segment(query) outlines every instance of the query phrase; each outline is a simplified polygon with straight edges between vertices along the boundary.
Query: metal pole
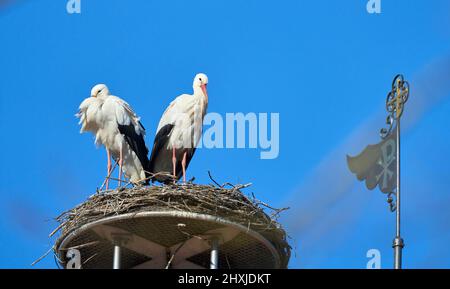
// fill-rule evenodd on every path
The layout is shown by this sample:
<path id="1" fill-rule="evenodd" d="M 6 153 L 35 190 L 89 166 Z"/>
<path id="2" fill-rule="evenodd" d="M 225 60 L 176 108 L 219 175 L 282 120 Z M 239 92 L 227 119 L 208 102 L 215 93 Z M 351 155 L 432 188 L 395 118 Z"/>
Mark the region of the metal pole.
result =
<path id="1" fill-rule="evenodd" d="M 120 269 L 121 255 L 121 250 L 120 246 L 116 244 L 115 246 L 114 244 L 114 252 L 113 265 L 113 269 Z"/>
<path id="2" fill-rule="evenodd" d="M 217 238 L 213 238 L 211 241 L 211 256 L 210 265 L 210 269 L 218 269 L 219 257 L 219 239 Z"/>
<path id="3" fill-rule="evenodd" d="M 397 167 L 397 177 L 396 182 L 397 180 L 396 197 L 396 236 L 393 242 L 394 254 L 394 269 L 402 269 L 402 250 L 404 246 L 403 238 L 401 238 L 400 223 L 400 116 L 397 119 L 397 125 L 396 129 L 397 137 L 396 149 Z"/>

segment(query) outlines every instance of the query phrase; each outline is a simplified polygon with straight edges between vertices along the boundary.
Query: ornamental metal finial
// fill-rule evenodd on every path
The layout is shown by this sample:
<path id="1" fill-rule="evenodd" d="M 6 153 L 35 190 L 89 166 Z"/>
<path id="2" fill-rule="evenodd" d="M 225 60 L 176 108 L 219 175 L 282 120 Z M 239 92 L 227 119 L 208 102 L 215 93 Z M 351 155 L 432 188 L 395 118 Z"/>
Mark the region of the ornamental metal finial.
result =
<path id="1" fill-rule="evenodd" d="M 386 101 L 386 108 L 389 114 L 387 117 L 386 122 L 389 128 L 384 128 L 380 130 L 380 135 L 383 139 L 387 137 L 391 132 L 393 127 L 394 121 L 398 121 L 401 117 L 403 113 L 404 105 L 407 101 L 409 97 L 409 82 L 405 81 L 403 75 L 399 74 L 393 79 L 392 85 L 392 90 L 388 93 Z"/>
<path id="2" fill-rule="evenodd" d="M 380 132 L 382 138 L 387 139 L 391 134 L 395 120 L 396 147 L 395 151 L 396 159 L 396 185 L 395 192 L 393 191 L 387 194 L 387 201 L 392 212 L 396 211 L 396 234 L 392 246 L 394 249 L 394 269 L 402 269 L 402 250 L 404 246 L 404 242 L 401 236 L 400 209 L 400 119 L 403 113 L 404 105 L 408 99 L 410 90 L 409 83 L 405 81 L 403 76 L 399 74 L 393 79 L 391 91 L 388 93 L 386 101 L 386 108 L 389 114 L 386 121 L 388 128 L 384 128 Z"/>
<path id="3" fill-rule="evenodd" d="M 390 212 L 395 212 L 396 218 L 396 229 L 394 241 L 392 246 L 394 250 L 394 269 L 402 269 L 402 250 L 404 246 L 404 242 L 401 236 L 401 177 L 400 155 L 401 143 L 401 118 L 404 110 L 404 106 L 408 99 L 410 91 L 409 83 L 405 81 L 403 75 L 397 74 L 392 83 L 391 89 L 386 98 L 386 107 L 388 114 L 386 121 L 388 127 L 380 130 L 382 141 L 377 144 L 369 145 L 358 155 L 353 157 L 347 156 L 347 161 L 350 171 L 355 174 L 360 181 L 364 180 L 368 189 L 371 190 L 378 186 L 381 192 L 386 194 Z"/>
<path id="4" fill-rule="evenodd" d="M 380 135 L 382 139 L 386 139 L 391 133 L 396 122 L 397 126 L 403 113 L 404 105 L 407 101 L 409 96 L 409 83 L 405 81 L 403 75 L 399 74 L 394 78 L 392 83 L 392 87 L 390 92 L 388 93 L 386 101 L 386 108 L 389 114 L 386 119 L 387 128 L 382 128 L 380 131 Z M 396 194 L 393 192 L 389 192 L 387 195 L 387 200 L 391 212 L 395 212 L 397 208 L 396 199 Z"/>

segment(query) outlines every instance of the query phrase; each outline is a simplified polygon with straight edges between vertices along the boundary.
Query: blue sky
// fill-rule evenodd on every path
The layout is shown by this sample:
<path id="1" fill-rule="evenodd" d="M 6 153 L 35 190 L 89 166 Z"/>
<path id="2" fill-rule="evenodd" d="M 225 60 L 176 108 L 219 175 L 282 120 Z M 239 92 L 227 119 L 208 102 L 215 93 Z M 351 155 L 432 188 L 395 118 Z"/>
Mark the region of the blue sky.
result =
<path id="1" fill-rule="evenodd" d="M 385 196 L 377 191 L 368 191 L 347 171 L 344 155 L 358 153 L 369 143 L 378 141 L 378 130 L 383 126 L 385 96 L 395 75 L 402 72 L 411 83 L 412 92 L 406 108 L 403 141 L 403 234 L 405 239 L 404 266 L 410 268 L 450 268 L 450 213 L 450 134 L 450 3 L 444 0 L 426 1 L 382 1 L 382 13 L 374 16 L 366 12 L 366 0 L 336 1 L 264 1 L 260 0 L 174 1 L 154 1 L 82 0 L 81 15 L 71 15 L 66 12 L 66 0 L 19 1 L 0 6 L 0 128 L 2 132 L 2 147 L 0 223 L 0 268 L 29 268 L 32 262 L 51 247 L 53 241 L 47 237 L 56 225 L 52 218 L 86 199 L 101 183 L 105 173 L 106 157 L 103 149 L 95 149 L 91 135 L 81 135 L 74 115 L 79 104 L 97 83 L 106 83 L 114 94 L 126 99 L 142 118 L 150 145 L 162 111 L 173 98 L 182 93 L 190 93 L 193 76 L 200 71 L 209 75 L 209 111 L 224 114 L 228 112 L 275 112 L 280 114 L 280 156 L 273 160 L 261 160 L 256 149 L 202 149 L 197 152 L 187 172 L 200 183 L 209 183 L 208 170 L 221 182 L 254 183 L 248 191 L 275 206 L 291 206 L 281 220 L 290 233 L 295 251 L 290 263 L 290 268 L 365 268 L 367 249 L 380 249 L 384 269 L 392 266 L 392 242 L 394 230 L 394 215 L 388 212 Z M 39 263 L 36 268 L 56 268 L 54 261 L 50 256 Z"/>

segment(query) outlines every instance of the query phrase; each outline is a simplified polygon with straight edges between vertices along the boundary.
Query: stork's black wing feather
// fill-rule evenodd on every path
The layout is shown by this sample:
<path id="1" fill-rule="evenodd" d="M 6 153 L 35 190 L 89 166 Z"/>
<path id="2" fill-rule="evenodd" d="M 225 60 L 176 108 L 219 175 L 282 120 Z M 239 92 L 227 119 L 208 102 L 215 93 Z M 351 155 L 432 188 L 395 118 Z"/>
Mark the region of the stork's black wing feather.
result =
<path id="1" fill-rule="evenodd" d="M 148 170 L 152 173 L 159 173 L 156 171 L 156 161 L 159 154 L 163 152 L 163 150 L 166 150 L 169 138 L 174 126 L 173 124 L 168 124 L 164 126 L 157 132 L 157 133 L 155 137 L 153 147 L 150 158 Z"/>
<path id="2" fill-rule="evenodd" d="M 172 154 L 173 154 L 172 150 L 167 148 L 170 136 L 174 126 L 173 124 L 167 124 L 160 129 L 155 137 L 154 143 L 152 151 L 149 162 L 149 169 L 148 171 L 154 174 L 162 172 L 173 174 Z M 186 168 L 188 167 L 191 160 L 195 152 L 196 148 L 192 147 L 193 148 L 184 148 L 176 149 L 175 155 L 176 159 L 176 178 L 179 179 L 182 175 L 182 159 L 185 152 L 186 154 Z M 165 176 L 161 175 L 154 178 L 151 180 L 153 181 L 157 180 L 159 182 L 166 183 L 170 183 L 172 180 L 172 178 Z"/>
<path id="3" fill-rule="evenodd" d="M 131 122 L 129 125 L 124 125 L 118 124 L 119 131 L 124 137 L 128 144 L 137 156 L 144 170 L 147 171 L 149 163 L 148 156 L 149 151 L 145 143 L 143 134 L 137 134 L 134 126 Z M 143 127 L 139 121 L 139 125 L 143 128 Z"/>

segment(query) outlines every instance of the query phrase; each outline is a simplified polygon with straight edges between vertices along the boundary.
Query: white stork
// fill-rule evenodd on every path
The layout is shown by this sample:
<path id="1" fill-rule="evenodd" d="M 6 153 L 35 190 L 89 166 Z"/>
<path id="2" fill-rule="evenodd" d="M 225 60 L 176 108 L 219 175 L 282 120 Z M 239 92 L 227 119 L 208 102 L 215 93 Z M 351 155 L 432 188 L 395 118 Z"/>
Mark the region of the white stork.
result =
<path id="1" fill-rule="evenodd" d="M 76 115 L 80 119 L 79 123 L 82 126 L 80 132 L 91 131 L 95 136 L 95 143 L 98 145 L 104 145 L 106 149 L 108 161 L 107 168 L 108 177 L 106 181 L 106 189 L 108 189 L 109 179 L 111 172 L 111 156 L 119 163 L 119 187 L 121 184 L 122 172 L 134 184 L 140 184 L 146 177 L 146 169 L 148 166 L 148 150 L 144 142 L 145 130 L 140 121 L 140 119 L 126 102 L 117 96 L 110 95 L 107 85 L 99 84 L 92 88 L 90 97 L 86 99 L 80 104 L 79 111 Z"/>
<path id="2" fill-rule="evenodd" d="M 158 126 L 149 163 L 149 171 L 154 174 L 162 172 L 172 174 L 177 181 L 183 175 L 183 181 L 186 182 L 186 169 L 194 153 L 201 136 L 202 132 L 203 119 L 206 113 L 208 102 L 207 88 L 208 80 L 206 74 L 200 73 L 195 76 L 193 83 L 193 95 L 183 94 L 179 96 L 173 101 L 170 104 L 163 114 Z M 161 182 L 167 182 L 170 180 L 167 176 L 157 175 L 152 179 Z"/>

